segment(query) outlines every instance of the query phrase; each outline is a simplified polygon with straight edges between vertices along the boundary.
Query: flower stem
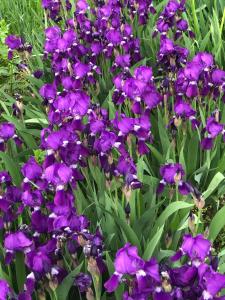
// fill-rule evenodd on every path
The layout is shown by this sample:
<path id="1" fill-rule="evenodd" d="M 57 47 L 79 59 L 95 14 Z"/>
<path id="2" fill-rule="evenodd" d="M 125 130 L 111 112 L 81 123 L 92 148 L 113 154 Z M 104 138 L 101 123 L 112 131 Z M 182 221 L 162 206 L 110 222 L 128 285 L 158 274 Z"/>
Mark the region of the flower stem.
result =
<path id="1" fill-rule="evenodd" d="M 198 230 L 200 222 L 200 221 L 202 214 L 202 209 L 199 209 L 198 212 L 198 218 L 195 232 L 197 236 L 198 233 Z"/>

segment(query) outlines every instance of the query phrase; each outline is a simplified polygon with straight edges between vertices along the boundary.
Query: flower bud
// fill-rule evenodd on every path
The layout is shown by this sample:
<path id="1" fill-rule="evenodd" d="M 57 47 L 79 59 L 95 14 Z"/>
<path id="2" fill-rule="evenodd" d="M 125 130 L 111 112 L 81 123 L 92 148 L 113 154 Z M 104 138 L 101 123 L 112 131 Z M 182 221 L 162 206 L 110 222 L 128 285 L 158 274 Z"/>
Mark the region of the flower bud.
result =
<path id="1" fill-rule="evenodd" d="M 122 190 L 124 194 L 127 201 L 128 203 L 131 198 L 132 193 L 132 189 L 126 185 Z"/>
<path id="2" fill-rule="evenodd" d="M 89 300 L 95 300 L 94 295 L 94 294 L 91 288 L 88 288 L 87 292 L 86 293 L 86 299 Z"/>
<path id="3" fill-rule="evenodd" d="M 200 198 L 195 198 L 194 196 L 194 202 L 197 208 L 199 209 L 203 209 L 205 205 L 205 200 L 201 194 Z"/>
<path id="4" fill-rule="evenodd" d="M 206 239 L 208 239 L 209 233 L 209 227 L 207 226 L 203 234 Z"/>
<path id="5" fill-rule="evenodd" d="M 56 277 L 52 278 L 49 282 L 49 285 L 50 289 L 54 290 L 52 291 L 56 290 L 57 286 L 58 288 L 58 281 Z"/>
<path id="6" fill-rule="evenodd" d="M 37 295 L 38 293 L 38 300 L 46 300 L 46 296 L 44 291 L 42 290 L 38 290 Z"/>
<path id="7" fill-rule="evenodd" d="M 195 231 L 195 215 L 191 212 L 190 212 L 188 220 L 188 226 L 191 232 L 194 233 Z"/>
<path id="8" fill-rule="evenodd" d="M 130 211 L 131 212 L 129 201 L 126 205 L 125 210 L 126 215 L 130 215 Z"/>
<path id="9" fill-rule="evenodd" d="M 162 282 L 162 286 L 164 290 L 166 293 L 170 293 L 172 291 L 172 287 L 168 280 L 163 280 Z"/>
<path id="10" fill-rule="evenodd" d="M 176 184 L 179 183 L 182 178 L 182 174 L 179 172 L 174 175 L 174 180 Z"/>
<path id="11" fill-rule="evenodd" d="M 172 243 L 172 236 L 170 232 L 169 231 L 166 235 L 165 240 L 166 248 L 168 249 Z"/>
<path id="12" fill-rule="evenodd" d="M 87 267 L 88 271 L 92 274 L 92 276 L 99 278 L 100 274 L 100 272 L 98 268 L 97 263 L 95 259 L 96 258 L 90 257 L 88 261 L 88 269 Z"/>
<path id="13" fill-rule="evenodd" d="M 178 118 L 175 117 L 174 119 L 174 123 L 175 127 L 179 127 L 181 125 L 182 121 L 182 119 L 180 117 Z"/>

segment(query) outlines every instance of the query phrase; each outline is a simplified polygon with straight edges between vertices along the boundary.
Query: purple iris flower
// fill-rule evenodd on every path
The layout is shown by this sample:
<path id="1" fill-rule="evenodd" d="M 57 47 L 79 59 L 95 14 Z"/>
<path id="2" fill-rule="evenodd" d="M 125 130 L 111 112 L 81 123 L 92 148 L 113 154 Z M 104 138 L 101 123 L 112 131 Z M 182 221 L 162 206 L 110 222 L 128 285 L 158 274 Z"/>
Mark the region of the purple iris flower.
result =
<path id="1" fill-rule="evenodd" d="M 34 251 L 29 252 L 27 255 L 27 264 L 30 269 L 34 272 L 41 273 L 39 274 L 44 274 L 48 273 L 51 269 L 52 265 L 52 263 L 50 259 L 47 254 L 43 251 L 34 250 Z"/>
<path id="2" fill-rule="evenodd" d="M 161 36 L 160 43 L 160 48 L 157 57 L 158 63 L 163 71 L 166 71 L 166 73 L 172 72 L 174 73 L 181 69 L 183 66 L 183 64 L 186 64 L 187 58 L 189 54 L 189 53 L 188 49 L 184 48 L 181 47 L 177 45 L 171 40 L 165 36 Z"/>
<path id="3" fill-rule="evenodd" d="M 112 292 L 118 287 L 119 283 L 122 278 L 122 276 L 127 274 L 131 275 L 135 275 L 140 269 L 143 269 L 144 265 L 144 261 L 138 256 L 138 252 L 137 247 L 133 246 L 128 243 L 125 246 L 117 252 L 115 262 L 114 264 L 115 268 L 115 272 L 112 276 L 105 284 L 105 288 L 106 288 L 108 292 Z"/>
<path id="4" fill-rule="evenodd" d="M 204 262 L 205 258 L 209 255 L 211 248 L 211 243 L 200 234 L 195 237 L 192 237 L 192 236 L 188 234 L 183 236 L 183 242 L 181 246 L 180 251 L 179 250 L 171 260 L 175 261 L 184 255 L 187 255 L 191 261 L 197 265 L 197 267 L 200 262 Z"/>
<path id="5" fill-rule="evenodd" d="M 130 279 L 130 287 L 132 287 L 130 294 L 131 298 L 128 295 L 126 291 L 124 294 L 125 299 L 142 299 L 140 296 L 141 294 L 147 297 L 153 292 L 158 284 L 160 284 L 159 266 L 156 260 L 152 259 L 146 262 L 139 257 L 138 254 L 137 247 L 132 246 L 128 243 L 116 253 L 116 258 L 114 263 L 115 271 L 109 280 L 105 283 L 105 287 L 108 292 L 113 292 L 118 286 L 122 279 L 124 275 L 128 276 Z M 125 297 L 128 296 L 128 298 Z M 143 298 L 144 299 L 148 298 Z"/>
<path id="6" fill-rule="evenodd" d="M 33 230 L 39 233 L 43 233 L 47 232 L 48 226 L 48 216 L 42 214 L 40 210 L 36 210 L 38 211 L 34 211 L 31 216 L 31 223 Z"/>
<path id="7" fill-rule="evenodd" d="M 185 11 L 185 1 L 170 0 L 167 4 L 160 16 L 157 22 L 157 27 L 153 34 L 153 38 L 154 37 L 160 32 L 161 35 L 165 35 L 167 34 L 169 30 L 171 30 L 175 31 L 175 32 L 174 36 L 175 40 L 181 37 L 183 32 L 187 31 L 188 32 L 190 37 L 192 38 L 194 34 L 189 30 L 189 27 L 187 21 L 181 18 L 183 11 Z"/>
<path id="8" fill-rule="evenodd" d="M 70 104 L 71 102 L 71 113 L 76 117 L 83 116 L 87 113 L 90 103 L 90 98 L 85 92 L 81 91 L 76 91 L 78 92 L 73 92 L 69 94 L 68 93 L 67 102 L 68 100 Z"/>
<path id="9" fill-rule="evenodd" d="M 10 123 L 8 123 L 4 122 L 6 123 L 1 123 L 0 126 L 0 138 L 4 140 L 5 141 L 6 141 L 14 136 L 15 132 L 15 128 L 14 124 Z"/>
<path id="10" fill-rule="evenodd" d="M 205 131 L 208 133 L 208 136 L 204 138 L 201 142 L 201 147 L 205 150 L 209 150 L 213 148 L 214 141 L 216 137 L 220 134 L 223 134 L 224 137 L 225 126 L 224 124 L 220 124 L 220 123 L 216 121 L 214 117 L 209 117 L 207 120 L 206 126 L 204 130 Z"/>
<path id="11" fill-rule="evenodd" d="M 145 66 L 141 66 L 136 68 L 135 68 L 134 72 L 134 76 L 136 79 L 146 83 L 149 83 L 153 81 L 153 75 L 152 68 Z"/>
<path id="12" fill-rule="evenodd" d="M 208 71 L 208 68 L 212 67 L 214 64 L 214 59 L 212 55 L 212 54 L 204 52 L 199 52 L 193 59 L 192 61 L 202 65 L 203 69 L 206 69 L 204 70 Z"/>
<path id="13" fill-rule="evenodd" d="M 183 168 L 181 164 L 177 163 L 173 163 L 169 164 L 166 164 L 160 168 L 160 175 L 161 175 L 163 179 L 160 182 L 158 186 L 157 191 L 158 194 L 162 193 L 164 189 L 167 184 L 172 185 L 178 184 L 178 188 L 179 192 L 183 195 L 186 195 L 190 193 L 193 189 L 189 183 L 183 181 L 182 179 L 185 174 Z"/>
<path id="14" fill-rule="evenodd" d="M 206 129 L 208 133 L 209 133 L 211 138 L 215 138 L 216 137 L 221 133 L 222 133 L 223 129 L 224 129 L 224 125 L 223 124 L 219 124 L 215 119 L 214 117 L 211 117 L 207 119 Z"/>
<path id="15" fill-rule="evenodd" d="M 32 180 L 30 181 L 36 180 L 40 178 L 42 174 L 42 170 L 41 166 L 37 163 L 34 157 L 30 157 L 30 158 L 27 163 L 25 163 L 21 169 L 21 171 L 26 180 Z"/>
<path id="16" fill-rule="evenodd" d="M 201 141 L 201 145 L 202 149 L 206 150 L 210 150 L 212 149 L 214 144 L 214 140 L 211 138 L 205 138 Z"/>
<path id="17" fill-rule="evenodd" d="M 131 59 L 130 54 L 126 54 L 124 55 L 120 55 L 116 56 L 115 61 L 116 66 L 118 66 L 122 68 L 125 68 L 130 66 L 130 61 Z"/>
<path id="18" fill-rule="evenodd" d="M 192 108 L 190 104 L 181 100 L 179 100 L 175 103 L 174 108 L 174 110 L 177 116 L 189 118 L 195 115 L 196 113 L 196 111 Z"/>
<path id="19" fill-rule="evenodd" d="M 160 170 L 160 174 L 163 178 L 166 183 L 170 184 L 174 184 L 178 181 L 180 181 L 184 175 L 184 171 L 182 165 L 178 163 L 174 163 L 176 164 L 167 164 L 161 167 Z"/>
<path id="20" fill-rule="evenodd" d="M 12 292 L 10 287 L 8 283 L 4 279 L 0 279 L 0 292 L 1 290 L 0 296 L 0 300 L 7 300 L 9 295 L 12 293 L 10 292 Z"/>
<path id="21" fill-rule="evenodd" d="M 8 234 L 5 238 L 4 243 L 4 247 L 7 249 L 5 250 L 14 251 L 23 251 L 31 247 L 33 242 L 21 231 L 16 231 L 18 232 Z"/>
<path id="22" fill-rule="evenodd" d="M 50 183 L 56 186 L 57 186 L 58 189 L 63 189 L 64 185 L 65 185 L 70 182 L 70 181 L 72 178 L 72 170 L 63 163 L 54 163 L 45 169 L 44 174 L 45 179 Z"/>
<path id="23" fill-rule="evenodd" d="M 47 39 L 52 40 L 60 38 L 61 34 L 61 31 L 59 27 L 58 26 L 54 26 L 52 27 L 48 27 L 45 31 L 45 35 Z"/>
<path id="24" fill-rule="evenodd" d="M 217 85 L 223 85 L 225 82 L 225 71 L 217 69 L 218 70 L 214 70 L 212 74 L 212 82 Z"/>
<path id="25" fill-rule="evenodd" d="M 171 269 L 169 274 L 173 285 L 175 286 L 184 287 L 184 288 L 189 286 L 193 285 L 195 281 L 198 274 L 198 270 L 195 266 L 191 266 L 185 265 L 184 266 L 176 268 Z"/>
<path id="26" fill-rule="evenodd" d="M 8 47 L 12 50 L 15 50 L 20 48 L 23 44 L 21 38 L 14 35 L 10 35 L 6 37 L 5 42 Z"/>
<path id="27" fill-rule="evenodd" d="M 101 135 L 98 140 L 95 141 L 94 148 L 96 150 L 100 153 L 105 153 L 112 149 L 115 145 L 115 143 L 117 139 L 117 137 L 115 133 L 107 131 L 103 131 Z"/>
<path id="28" fill-rule="evenodd" d="M 39 92 L 40 92 L 40 95 L 45 99 L 51 102 L 55 99 L 56 95 L 56 89 L 55 85 L 51 84 L 46 84 L 42 86 Z"/>
<path id="29" fill-rule="evenodd" d="M 12 179 L 8 172 L 4 171 L 1 171 L 0 174 L 0 183 L 4 183 L 9 184 L 12 182 Z"/>
<path id="30" fill-rule="evenodd" d="M 44 199 L 42 195 L 41 191 L 37 190 L 33 191 L 25 190 L 22 194 L 21 199 L 25 206 L 34 207 L 32 208 L 36 207 L 36 208 L 41 206 L 44 203 Z"/>
<path id="31" fill-rule="evenodd" d="M 88 74 L 91 70 L 91 69 L 90 65 L 84 64 L 80 62 L 78 62 L 73 66 L 74 74 L 76 77 L 76 79 L 78 79 L 82 78 Z"/>

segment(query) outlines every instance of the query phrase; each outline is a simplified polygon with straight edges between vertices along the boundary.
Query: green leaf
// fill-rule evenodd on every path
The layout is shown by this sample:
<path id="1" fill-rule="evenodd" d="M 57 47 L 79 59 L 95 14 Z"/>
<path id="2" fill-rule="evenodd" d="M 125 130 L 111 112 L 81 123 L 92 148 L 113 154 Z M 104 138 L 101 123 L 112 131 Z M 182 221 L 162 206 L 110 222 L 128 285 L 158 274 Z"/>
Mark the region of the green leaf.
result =
<path id="1" fill-rule="evenodd" d="M 16 275 L 17 283 L 19 291 L 21 291 L 23 290 L 26 277 L 26 272 L 24 258 L 24 254 L 21 252 L 17 252 L 16 254 L 15 265 L 16 271 Z"/>
<path id="2" fill-rule="evenodd" d="M 183 201 L 178 201 L 171 203 L 162 213 L 157 220 L 153 230 L 151 231 L 154 233 L 156 232 L 158 228 L 161 228 L 172 214 L 179 210 L 184 209 L 190 208 L 193 207 L 193 204 L 190 204 Z"/>
<path id="3" fill-rule="evenodd" d="M 157 253 L 156 257 L 159 262 L 165 258 L 167 258 L 173 256 L 175 252 L 172 250 L 160 250 L 159 253 Z"/>
<path id="4" fill-rule="evenodd" d="M 222 229 L 225 225 L 225 206 L 219 210 L 213 218 L 210 224 L 209 229 L 209 239 L 212 241 L 214 241 Z"/>
<path id="5" fill-rule="evenodd" d="M 78 274 L 79 274 L 83 264 L 83 262 L 78 266 L 71 272 L 66 276 L 62 282 L 58 287 L 56 290 L 56 293 L 59 300 L 66 300 L 71 287 L 74 281 L 74 277 Z"/>
<path id="6" fill-rule="evenodd" d="M 150 144 L 148 145 L 147 145 L 150 149 L 153 156 L 156 158 L 160 165 L 161 164 L 164 162 L 162 154 L 152 145 Z"/>
<path id="7" fill-rule="evenodd" d="M 11 281 L 9 276 L 6 274 L 2 268 L 2 266 L 0 263 L 0 279 L 4 279 L 5 280 L 11 285 Z"/>
<path id="8" fill-rule="evenodd" d="M 22 180 L 22 179 L 19 167 L 15 160 L 14 160 L 6 153 L 0 152 L 0 157 L 5 166 L 5 168 L 10 174 L 12 178 L 14 183 L 18 186 L 19 186 Z"/>
<path id="9" fill-rule="evenodd" d="M 155 249 L 159 242 L 161 238 L 163 232 L 164 226 L 163 224 L 161 227 L 156 233 L 153 237 L 147 244 L 145 248 L 146 248 L 144 253 L 143 256 L 144 259 L 147 260 L 151 258 L 155 250 Z"/>
<path id="10" fill-rule="evenodd" d="M 208 188 L 203 194 L 204 198 L 206 199 L 216 190 L 219 185 L 225 178 L 223 174 L 219 172 L 213 177 L 213 178 L 211 182 L 208 187 Z"/>
<path id="11" fill-rule="evenodd" d="M 205 51 L 206 48 L 210 40 L 211 32 L 209 31 L 201 42 L 200 45 L 200 51 Z"/>
<path id="12" fill-rule="evenodd" d="M 195 133 L 190 140 L 188 144 L 188 151 L 186 151 L 187 153 L 187 161 L 186 159 L 187 165 L 187 171 L 188 175 L 190 175 L 196 170 L 198 159 L 199 142 L 198 137 Z"/>
<path id="13" fill-rule="evenodd" d="M 163 151 L 164 156 L 165 155 L 170 147 L 170 142 L 169 138 L 167 134 L 166 127 L 165 125 L 162 117 L 160 111 L 158 111 L 158 127 L 160 138 L 161 143 Z"/>
<path id="14" fill-rule="evenodd" d="M 115 220 L 115 221 L 123 231 L 128 241 L 132 244 L 137 246 L 140 252 L 141 248 L 140 242 L 139 240 L 133 229 L 123 220 L 116 217 Z"/>

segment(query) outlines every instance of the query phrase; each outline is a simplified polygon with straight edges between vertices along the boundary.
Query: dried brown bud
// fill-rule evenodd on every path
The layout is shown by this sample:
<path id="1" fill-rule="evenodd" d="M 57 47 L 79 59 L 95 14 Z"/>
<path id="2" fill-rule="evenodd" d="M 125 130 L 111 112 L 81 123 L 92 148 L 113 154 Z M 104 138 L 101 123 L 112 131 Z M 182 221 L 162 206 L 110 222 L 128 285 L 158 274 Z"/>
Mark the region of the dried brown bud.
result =
<path id="1" fill-rule="evenodd" d="M 78 242 L 81 247 L 85 247 L 83 246 L 87 245 L 87 240 L 82 237 L 84 236 L 80 235 L 78 237 Z"/>
<path id="2" fill-rule="evenodd" d="M 93 276 L 97 277 L 97 279 L 100 275 L 100 272 L 98 267 L 97 264 L 96 260 L 92 257 L 90 257 L 88 261 L 88 270 L 92 275 Z"/>
<path id="3" fill-rule="evenodd" d="M 108 157 L 108 162 L 111 166 L 113 163 L 113 157 L 111 153 Z"/>
<path id="4" fill-rule="evenodd" d="M 16 101 L 16 105 L 17 107 L 21 113 L 22 114 L 24 110 L 24 106 L 22 102 L 20 101 Z"/>
<path id="5" fill-rule="evenodd" d="M 89 300 L 95 300 L 94 295 L 94 294 L 91 288 L 88 288 L 87 292 L 86 293 L 86 299 Z"/>
<path id="6" fill-rule="evenodd" d="M 194 233 L 195 233 L 195 215 L 192 213 L 190 213 L 188 220 L 188 226 L 191 232 Z"/>
<path id="7" fill-rule="evenodd" d="M 98 160 L 97 156 L 93 155 L 92 157 L 91 155 L 91 160 L 94 166 L 97 166 L 98 164 Z"/>
<path id="8" fill-rule="evenodd" d="M 208 239 L 209 235 L 209 227 L 207 226 L 203 234 L 206 239 Z"/>
<path id="9" fill-rule="evenodd" d="M 179 171 L 179 173 L 176 173 L 174 177 L 174 180 L 176 184 L 180 182 L 182 177 L 182 175 Z"/>
<path id="10" fill-rule="evenodd" d="M 130 201 L 132 194 L 132 189 L 126 185 L 122 190 L 122 191 L 124 194 L 127 201 L 128 203 Z"/>
<path id="11" fill-rule="evenodd" d="M 70 76 L 73 76 L 73 70 L 70 62 L 69 61 L 67 65 L 69 72 Z"/>
<path id="12" fill-rule="evenodd" d="M 162 282 L 162 286 L 165 292 L 170 293 L 172 291 L 172 287 L 170 283 L 168 282 L 170 281 L 164 280 Z"/>
<path id="13" fill-rule="evenodd" d="M 175 191 L 172 187 L 169 191 L 169 199 L 172 200 L 174 196 L 174 191 Z"/>
<path id="14" fill-rule="evenodd" d="M 170 57 L 170 64 L 171 66 L 175 66 L 176 65 L 176 61 L 174 57 Z"/>
<path id="15" fill-rule="evenodd" d="M 177 128 L 178 127 L 181 125 L 182 121 L 183 120 L 179 117 L 180 118 L 175 117 L 174 120 L 174 124 Z"/>
<path id="16" fill-rule="evenodd" d="M 38 299 L 39 300 L 46 300 L 46 296 L 44 291 L 43 290 L 39 290 L 37 291 Z"/>
<path id="17" fill-rule="evenodd" d="M 204 200 L 203 196 L 198 197 L 200 198 L 195 198 L 194 196 L 194 202 L 197 208 L 199 209 L 203 209 L 205 205 L 205 198 Z"/>
<path id="18" fill-rule="evenodd" d="M 49 285 L 50 289 L 54 290 L 52 291 L 56 290 L 57 286 L 58 288 L 58 281 L 56 277 L 52 278 L 49 282 Z"/>
<path id="19" fill-rule="evenodd" d="M 106 182 L 106 188 L 109 189 L 111 188 L 111 181 L 110 180 L 106 180 L 105 184 Z"/>
<path id="20" fill-rule="evenodd" d="M 215 111 L 215 118 L 216 122 L 219 122 L 220 113 L 218 109 Z"/>
<path id="21" fill-rule="evenodd" d="M 132 145 L 132 136 L 130 133 L 127 137 L 127 143 L 130 148 Z"/>
<path id="22" fill-rule="evenodd" d="M 166 248 L 168 249 L 172 243 L 172 237 L 170 233 L 167 233 L 165 239 Z"/>

